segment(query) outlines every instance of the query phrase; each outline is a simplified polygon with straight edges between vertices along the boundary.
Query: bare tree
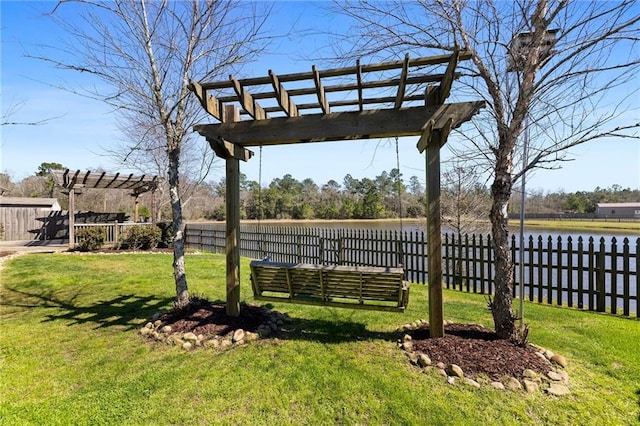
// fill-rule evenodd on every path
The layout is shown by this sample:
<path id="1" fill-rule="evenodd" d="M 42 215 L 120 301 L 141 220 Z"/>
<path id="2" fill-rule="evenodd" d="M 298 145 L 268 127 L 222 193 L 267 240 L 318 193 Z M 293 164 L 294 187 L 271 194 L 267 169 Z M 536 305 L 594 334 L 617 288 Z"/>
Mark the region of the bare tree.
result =
<path id="1" fill-rule="evenodd" d="M 638 137 L 637 109 L 639 56 L 638 49 L 640 15 L 635 1 L 589 2 L 566 0 L 515 0 L 511 2 L 488 0 L 423 0 L 414 2 L 394 1 L 335 1 L 336 8 L 355 22 L 345 40 L 349 40 L 350 51 L 337 50 L 334 55 L 375 54 L 382 56 L 399 56 L 408 51 L 422 55 L 433 49 L 451 51 L 458 47 L 472 52 L 472 61 L 460 67 L 463 77 L 452 92 L 453 98 L 467 96 L 485 100 L 487 106 L 481 118 L 473 121 L 477 131 L 464 134 L 468 149 L 457 149 L 458 156 L 488 166 L 492 174 L 490 219 L 492 224 L 496 292 L 491 304 L 496 332 L 502 338 L 519 338 L 512 304 L 513 268 L 509 248 L 507 212 L 514 184 L 525 172 L 534 168 L 553 168 L 569 158 L 568 148 L 607 137 L 614 143 L 622 138 Z M 527 124 L 530 137 L 528 161 L 521 162 L 523 142 L 520 137 Z M 512 42 L 524 34 L 527 44 L 516 57 Z M 551 41 L 548 34 L 556 35 Z"/>
<path id="2" fill-rule="evenodd" d="M 465 234 L 488 232 L 488 223 L 486 215 L 490 204 L 490 197 L 487 190 L 482 184 L 477 170 L 472 167 L 466 167 L 461 160 L 454 160 L 452 165 L 442 174 L 442 215 L 445 223 L 460 237 Z"/>
<path id="3" fill-rule="evenodd" d="M 132 153 L 139 149 L 153 150 L 157 155 L 160 149 L 165 153 L 174 236 L 174 259 L 173 263 L 176 291 L 175 306 L 185 306 L 189 300 L 185 268 L 180 169 L 181 154 L 193 124 L 201 118 L 201 108 L 187 88 L 189 77 L 214 78 L 226 75 L 256 56 L 266 45 L 267 38 L 260 36 L 270 7 L 267 3 L 237 2 L 228 0 L 190 1 L 166 1 L 120 0 L 111 2 L 71 0 L 59 2 L 53 13 L 70 36 L 69 42 L 63 50 L 54 50 L 57 56 L 40 57 L 62 68 L 88 74 L 103 83 L 91 89 L 68 89 L 99 100 L 113 107 L 120 120 L 132 130 L 126 134 L 133 136 L 130 147 Z M 160 168 L 164 162 L 163 155 L 151 156 Z"/>

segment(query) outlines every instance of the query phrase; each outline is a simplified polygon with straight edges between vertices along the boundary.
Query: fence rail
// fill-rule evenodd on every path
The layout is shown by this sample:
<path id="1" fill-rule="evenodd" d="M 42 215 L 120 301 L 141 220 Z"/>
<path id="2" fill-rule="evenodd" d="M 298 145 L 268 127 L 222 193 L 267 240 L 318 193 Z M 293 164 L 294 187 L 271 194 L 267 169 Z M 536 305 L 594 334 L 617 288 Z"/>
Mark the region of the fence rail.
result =
<path id="1" fill-rule="evenodd" d="M 614 237 L 608 244 L 603 237 L 597 241 L 594 237 L 572 239 L 535 237 L 531 236 L 525 244 L 522 262 L 525 268 L 523 288 L 525 299 L 534 302 L 623 315 L 639 317 L 638 298 L 640 291 L 640 275 L 637 268 L 640 258 L 640 237 L 633 242 L 626 238 L 620 241 Z M 269 257 L 273 261 L 323 264 L 404 267 L 407 280 L 424 285 L 428 280 L 427 241 L 424 231 L 403 231 L 356 229 L 337 229 L 242 225 L 240 232 L 240 251 L 242 256 L 253 258 Z M 491 236 L 443 234 L 443 280 L 446 288 L 481 294 L 493 294 L 494 259 Z M 225 224 L 187 224 L 185 231 L 186 247 L 220 254 L 225 252 Z M 519 294 L 518 268 L 521 262 L 516 237 L 512 236 L 511 249 L 515 280 L 514 297 Z"/>
<path id="2" fill-rule="evenodd" d="M 113 223 L 84 223 L 78 224 L 77 222 L 74 226 L 75 244 L 79 244 L 78 235 L 78 231 L 91 228 L 102 228 L 105 232 L 105 236 L 104 245 L 110 245 L 117 246 L 123 236 L 131 227 L 140 226 L 156 226 L 152 224 L 130 223 L 121 223 L 115 222 Z"/>

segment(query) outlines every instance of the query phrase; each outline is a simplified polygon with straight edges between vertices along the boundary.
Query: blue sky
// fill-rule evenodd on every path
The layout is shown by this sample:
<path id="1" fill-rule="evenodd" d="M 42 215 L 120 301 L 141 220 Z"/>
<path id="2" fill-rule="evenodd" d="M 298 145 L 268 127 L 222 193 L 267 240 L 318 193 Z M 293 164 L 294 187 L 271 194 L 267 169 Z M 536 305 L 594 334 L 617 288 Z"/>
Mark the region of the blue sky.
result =
<path id="1" fill-rule="evenodd" d="M 59 34 L 53 23 L 42 14 L 54 6 L 54 2 L 22 2 L 2 1 L 0 5 L 1 27 L 1 107 L 3 116 L 12 111 L 8 120 L 19 122 L 46 121 L 36 126 L 2 126 L 0 137 L 0 171 L 11 175 L 15 181 L 34 174 L 41 162 L 59 162 L 72 169 L 93 170 L 99 168 L 114 171 L 126 170 L 105 155 L 104 149 L 124 141 L 124 136 L 119 132 L 114 114 L 102 103 L 69 93 L 58 86 L 92 83 L 78 80 L 79 74 L 57 70 L 50 65 L 26 56 L 39 53 L 39 44 L 54 43 Z M 263 185 L 287 173 L 300 180 L 310 177 L 319 185 L 333 179 L 341 183 L 347 173 L 356 178 L 373 177 L 396 166 L 395 148 L 392 141 L 371 140 L 268 147 L 263 150 Z M 636 140 L 595 141 L 571 150 L 570 155 L 575 161 L 563 163 L 560 170 L 540 170 L 527 177 L 527 187 L 531 190 L 570 192 L 619 185 L 623 187 L 640 188 L 640 142 Z M 280 56 L 267 56 L 246 68 L 246 75 L 265 76 L 270 68 L 279 74 L 309 70 L 314 63 L 297 59 L 304 50 L 310 57 L 314 50 L 322 46 L 323 40 L 316 37 L 299 37 L 279 42 Z M 299 15 L 301 24 L 307 26 L 318 25 L 323 31 L 330 23 L 325 11 L 292 2 L 281 2 L 275 10 L 277 22 L 287 22 Z M 400 170 L 406 179 L 414 175 L 424 179 L 424 159 L 415 148 L 416 138 L 400 139 Z M 241 164 L 241 170 L 251 180 L 258 180 L 258 160 Z M 220 162 L 211 177 L 213 181 L 223 177 L 225 166 Z M 640 119 L 640 99 L 635 115 Z"/>

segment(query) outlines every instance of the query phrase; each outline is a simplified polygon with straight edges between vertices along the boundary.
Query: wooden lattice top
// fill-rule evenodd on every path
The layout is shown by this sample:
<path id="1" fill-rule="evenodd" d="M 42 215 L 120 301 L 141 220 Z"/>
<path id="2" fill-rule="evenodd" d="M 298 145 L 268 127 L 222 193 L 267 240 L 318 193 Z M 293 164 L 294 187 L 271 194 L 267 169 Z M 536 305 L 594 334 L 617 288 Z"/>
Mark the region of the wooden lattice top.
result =
<path id="1" fill-rule="evenodd" d="M 161 179 L 157 176 L 148 176 L 146 175 L 136 176 L 132 174 L 123 174 L 117 173 L 113 174 L 109 174 L 105 172 L 73 171 L 67 169 L 64 171 L 53 171 L 53 177 L 56 184 L 61 187 L 67 190 L 85 188 L 108 189 L 120 189 L 132 191 L 132 194 L 137 195 L 154 190 L 158 187 Z"/>
<path id="2" fill-rule="evenodd" d="M 459 51 L 451 54 L 411 59 L 406 55 L 404 60 L 365 65 L 356 60 L 356 66 L 323 70 L 318 70 L 314 65 L 310 72 L 278 75 L 270 70 L 268 76 L 243 79 L 237 79 L 232 76 L 228 80 L 213 82 L 190 82 L 190 88 L 198 98 L 206 111 L 222 123 L 233 120 L 225 116 L 225 105 L 239 105 L 243 119 L 262 120 L 279 117 L 296 117 L 308 114 L 329 114 L 335 112 L 356 111 L 360 112 L 371 109 L 398 109 L 402 107 L 430 104 L 442 104 L 449 94 L 452 83 L 458 76 L 455 71 L 458 61 L 471 59 L 471 52 Z"/>

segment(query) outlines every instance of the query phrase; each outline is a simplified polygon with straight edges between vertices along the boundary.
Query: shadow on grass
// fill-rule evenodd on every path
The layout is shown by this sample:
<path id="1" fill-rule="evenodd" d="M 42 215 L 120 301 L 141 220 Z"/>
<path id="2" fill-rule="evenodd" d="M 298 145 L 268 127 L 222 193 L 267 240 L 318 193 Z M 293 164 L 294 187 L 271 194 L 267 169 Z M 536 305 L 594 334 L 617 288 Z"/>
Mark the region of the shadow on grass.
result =
<path id="1" fill-rule="evenodd" d="M 636 394 L 638 398 L 638 402 L 639 410 L 638 419 L 640 422 L 640 387 L 636 392 Z"/>
<path id="2" fill-rule="evenodd" d="M 385 332 L 370 330 L 366 329 L 366 324 L 348 321 L 335 321 L 315 319 L 292 318 L 291 322 L 288 323 L 283 326 L 278 336 L 281 340 L 300 340 L 324 343 L 337 343 L 358 341 L 377 340 L 396 341 L 401 334 L 397 332 Z"/>
<path id="3" fill-rule="evenodd" d="M 37 294 L 10 288 L 5 289 L 8 294 L 4 294 L 0 305 L 22 308 L 37 308 L 54 309 L 61 313 L 47 313 L 42 322 L 48 322 L 62 320 L 70 321 L 68 325 L 95 323 L 95 329 L 117 326 L 123 326 L 129 330 L 137 328 L 157 311 L 170 307 L 173 301 L 172 297 L 161 299 L 155 296 L 142 296 L 131 294 L 121 295 L 109 300 L 102 300 L 87 306 L 83 306 L 75 302 L 76 296 L 67 301 L 45 293 Z"/>
<path id="4" fill-rule="evenodd" d="M 367 329 L 367 323 L 346 319 L 338 318 L 338 315 L 334 315 L 333 319 L 312 319 L 301 317 L 290 317 L 290 321 L 284 324 L 278 334 L 278 338 L 285 340 L 301 340 L 325 343 L 335 343 L 374 340 L 380 340 L 393 341 L 399 339 L 400 332 L 387 332 Z M 266 307 L 271 309 L 274 307 L 267 303 Z"/>

